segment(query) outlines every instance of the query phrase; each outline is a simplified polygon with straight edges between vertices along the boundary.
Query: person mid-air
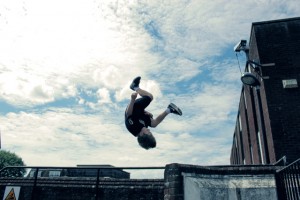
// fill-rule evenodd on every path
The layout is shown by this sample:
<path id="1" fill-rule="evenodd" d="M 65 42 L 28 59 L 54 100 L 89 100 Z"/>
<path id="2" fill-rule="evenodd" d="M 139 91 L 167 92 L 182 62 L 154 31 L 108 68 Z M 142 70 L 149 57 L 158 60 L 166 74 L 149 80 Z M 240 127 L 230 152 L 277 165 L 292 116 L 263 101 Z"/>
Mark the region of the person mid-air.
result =
<path id="1" fill-rule="evenodd" d="M 144 90 L 139 87 L 141 77 L 137 77 L 131 82 L 130 89 L 136 92 L 131 94 L 130 102 L 127 107 L 125 111 L 125 125 L 129 132 L 137 138 L 139 145 L 145 149 L 154 148 L 156 147 L 156 142 L 155 138 L 148 128 L 149 127 L 155 127 L 160 124 L 169 113 L 173 113 L 182 116 L 182 111 L 175 104 L 171 103 L 168 105 L 167 109 L 155 118 L 153 118 L 153 115 L 149 112 L 144 109 L 150 104 L 153 99 L 153 95 L 150 93 Z M 137 98 L 138 94 L 142 97 Z"/>

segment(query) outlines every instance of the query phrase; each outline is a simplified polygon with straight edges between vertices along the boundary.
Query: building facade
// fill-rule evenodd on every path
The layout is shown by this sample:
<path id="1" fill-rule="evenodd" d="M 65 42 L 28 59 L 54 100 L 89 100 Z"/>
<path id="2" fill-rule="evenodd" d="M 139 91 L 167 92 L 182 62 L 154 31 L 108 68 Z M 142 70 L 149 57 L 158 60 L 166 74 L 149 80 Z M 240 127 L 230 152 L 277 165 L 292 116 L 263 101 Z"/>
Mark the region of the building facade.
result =
<path id="1" fill-rule="evenodd" d="M 47 169 L 48 168 L 39 169 L 38 172 L 37 177 L 51 177 L 49 178 L 58 177 L 96 177 L 98 176 L 102 178 L 107 178 L 126 179 L 130 179 L 130 173 L 122 170 L 111 165 L 77 165 L 77 167 L 57 168 L 52 168 L 54 167 Z M 36 169 L 34 168 L 29 171 L 28 177 L 32 178 L 36 176 Z"/>
<path id="2" fill-rule="evenodd" d="M 299 87 L 300 77 L 300 17 L 294 18 L 253 23 L 252 25 L 249 43 L 245 52 L 252 64 L 246 64 L 245 68 L 245 72 L 249 72 L 256 76 L 260 85 L 256 87 L 250 86 L 244 84 L 242 88 L 235 129 L 230 159 L 230 164 L 273 164 L 285 156 L 288 164 L 300 158 L 300 91 Z"/>

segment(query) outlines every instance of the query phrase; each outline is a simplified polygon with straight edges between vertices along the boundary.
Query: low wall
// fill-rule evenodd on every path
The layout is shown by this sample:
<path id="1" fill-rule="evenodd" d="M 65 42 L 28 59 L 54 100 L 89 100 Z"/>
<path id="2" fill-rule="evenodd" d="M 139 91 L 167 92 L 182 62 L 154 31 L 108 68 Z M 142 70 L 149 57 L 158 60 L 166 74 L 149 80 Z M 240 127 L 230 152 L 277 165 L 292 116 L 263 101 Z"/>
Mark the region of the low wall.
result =
<path id="1" fill-rule="evenodd" d="M 166 165 L 165 176 L 165 185 L 164 200 L 213 200 L 217 199 L 228 200 L 251 200 L 256 199 L 273 200 L 277 199 L 275 176 L 275 172 L 278 167 L 272 166 L 218 166 L 206 167 L 190 165 L 174 164 Z"/>
<path id="2" fill-rule="evenodd" d="M 21 186 L 19 200 L 33 200 L 31 199 L 40 200 L 80 200 L 84 199 L 93 200 L 99 199 L 104 200 L 141 200 L 139 199 L 148 200 L 163 200 L 164 185 L 164 181 L 160 179 L 100 179 L 97 185 L 96 178 L 80 178 L 60 177 L 56 178 L 38 178 L 35 188 L 34 178 L 0 178 L 0 199 L 3 199 L 3 197 L 6 186 Z"/>
<path id="3" fill-rule="evenodd" d="M 178 164 L 170 164 L 165 167 L 164 175 L 164 179 L 126 179 L 104 178 L 94 178 L 80 177 L 39 177 L 35 182 L 35 178 L 10 178 L 0 177 L 0 200 L 4 195 L 6 186 L 21 188 L 19 200 L 79 200 L 83 199 L 92 200 L 167 200 L 213 200 L 217 199 L 228 200 L 252 200 L 256 199 L 273 200 L 277 199 L 275 176 L 276 171 L 282 167 L 262 165 L 256 166 L 202 166 Z"/>

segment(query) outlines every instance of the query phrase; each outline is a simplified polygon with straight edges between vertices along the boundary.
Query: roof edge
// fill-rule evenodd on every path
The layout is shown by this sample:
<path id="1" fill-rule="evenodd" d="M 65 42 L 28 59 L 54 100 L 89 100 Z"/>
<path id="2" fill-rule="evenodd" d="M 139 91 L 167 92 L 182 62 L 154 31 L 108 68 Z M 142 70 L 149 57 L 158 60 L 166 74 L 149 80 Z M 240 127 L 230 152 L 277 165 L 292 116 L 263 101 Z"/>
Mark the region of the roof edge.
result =
<path id="1" fill-rule="evenodd" d="M 252 25 L 266 24 L 273 23 L 284 22 L 289 21 L 300 20 L 300 17 L 291 17 L 293 18 L 288 18 L 280 19 L 272 20 L 257 22 L 253 22 Z"/>

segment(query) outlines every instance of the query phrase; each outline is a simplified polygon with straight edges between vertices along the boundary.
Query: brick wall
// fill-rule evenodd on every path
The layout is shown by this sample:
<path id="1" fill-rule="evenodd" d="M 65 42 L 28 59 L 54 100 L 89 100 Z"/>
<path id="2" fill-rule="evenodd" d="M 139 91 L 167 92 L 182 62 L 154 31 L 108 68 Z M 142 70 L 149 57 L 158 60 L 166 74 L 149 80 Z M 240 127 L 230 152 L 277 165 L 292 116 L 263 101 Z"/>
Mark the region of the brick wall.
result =
<path id="1" fill-rule="evenodd" d="M 94 178 L 69 178 L 60 177 L 58 178 L 39 178 L 34 189 L 34 179 L 30 178 L 0 178 L 0 197 L 3 198 L 6 185 L 17 186 L 21 186 L 21 188 L 19 200 L 31 200 L 33 195 L 33 199 L 38 200 L 83 200 L 81 199 L 94 200 L 98 199 L 105 200 L 162 200 L 164 195 L 164 181 L 160 179 L 100 179 L 97 190 L 96 179 Z"/>
<path id="2" fill-rule="evenodd" d="M 263 81 L 262 101 L 265 108 L 264 112 L 268 117 L 265 122 L 269 139 L 268 144 L 270 152 L 274 151 L 274 155 L 270 154 L 271 160 L 276 161 L 286 154 L 288 162 L 292 162 L 300 157 L 300 92 L 299 88 L 287 89 L 283 89 L 282 80 L 287 79 L 295 79 L 300 83 L 300 18 L 294 18 L 292 19 L 280 20 L 262 23 L 253 23 L 253 33 L 255 33 L 257 48 L 257 52 L 260 63 L 275 63 L 275 66 L 262 67 L 261 72 L 263 76 L 267 76 L 270 78 Z"/>
<path id="3" fill-rule="evenodd" d="M 263 122 L 265 127 L 266 141 L 266 146 L 263 142 L 262 127 L 260 125 L 260 120 L 257 95 L 255 89 L 248 86 L 243 86 L 239 108 L 239 114 L 242 120 L 242 128 L 236 127 L 234 134 L 238 142 L 236 145 L 242 149 L 235 150 L 233 145 L 230 160 L 231 164 L 258 164 L 266 160 L 265 151 L 269 159 L 269 163 L 273 163 L 286 155 L 288 163 L 300 158 L 300 88 L 286 89 L 283 88 L 282 80 L 291 79 L 296 79 L 300 87 L 300 18 L 292 18 L 272 21 L 253 23 L 250 36 L 249 47 L 249 60 L 264 64 L 275 63 L 275 66 L 264 66 L 260 67 L 258 72 L 264 79 L 257 75 L 261 83 L 260 92 L 263 114 Z M 244 156 L 241 160 L 241 156 L 236 150 L 244 152 Z M 236 133 L 240 128 L 243 133 Z M 252 68 L 251 72 L 257 74 Z M 246 99 L 246 104 L 243 100 Z M 243 140 L 238 139 L 243 138 Z"/>

